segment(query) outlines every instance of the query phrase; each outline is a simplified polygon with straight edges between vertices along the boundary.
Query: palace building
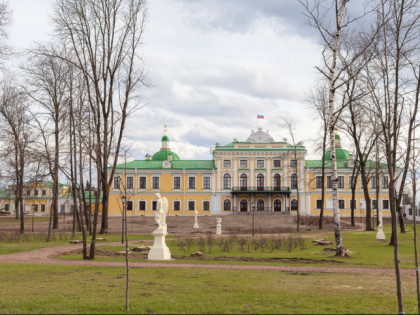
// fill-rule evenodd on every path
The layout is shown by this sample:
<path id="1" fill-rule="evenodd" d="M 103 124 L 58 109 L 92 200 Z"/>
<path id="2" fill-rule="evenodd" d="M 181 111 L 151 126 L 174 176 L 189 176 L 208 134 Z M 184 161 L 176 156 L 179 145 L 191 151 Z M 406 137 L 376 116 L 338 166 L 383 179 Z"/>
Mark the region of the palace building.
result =
<path id="1" fill-rule="evenodd" d="M 295 146 L 283 141 L 275 141 L 268 133 L 259 128 L 243 142 L 237 140 L 225 145 L 216 144 L 210 160 L 181 160 L 179 156 L 170 149 L 170 142 L 165 130 L 161 149 L 152 156 L 146 155 L 145 160 L 137 160 L 117 165 L 110 193 L 109 215 L 122 215 L 122 196 L 126 197 L 127 214 L 132 216 L 153 215 L 157 202 L 154 194 L 159 192 L 168 199 L 169 215 L 193 215 L 196 210 L 201 215 L 213 215 L 243 213 L 254 211 L 264 213 L 294 214 L 298 208 L 301 215 L 318 215 L 321 207 L 321 191 L 322 181 L 321 172 L 322 160 L 306 160 L 307 149 L 301 144 Z M 337 134 L 337 149 L 339 208 L 342 216 L 350 216 L 351 194 L 350 184 L 354 162 L 352 154 L 341 147 L 340 138 Z M 382 175 L 377 179 L 372 177 L 369 183 L 373 210 L 378 206 L 384 211 L 384 216 L 389 215 L 388 184 L 388 175 Z M 332 182 L 329 173 L 331 153 L 327 152 L 325 159 L 326 174 L 325 193 L 325 215 L 332 215 Z M 355 215 L 363 217 L 366 206 L 360 176 L 357 181 L 355 203 Z M 378 179 L 380 183 L 379 200 L 376 200 Z"/>

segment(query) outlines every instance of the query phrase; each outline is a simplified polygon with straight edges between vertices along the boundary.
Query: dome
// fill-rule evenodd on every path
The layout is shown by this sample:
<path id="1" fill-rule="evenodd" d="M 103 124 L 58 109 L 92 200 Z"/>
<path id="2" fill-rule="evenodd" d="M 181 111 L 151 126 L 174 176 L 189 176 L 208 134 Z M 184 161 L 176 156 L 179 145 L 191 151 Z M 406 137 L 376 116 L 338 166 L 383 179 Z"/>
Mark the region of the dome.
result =
<path id="1" fill-rule="evenodd" d="M 349 160 L 349 157 L 352 156 L 349 151 L 340 148 L 336 148 L 336 160 Z M 325 159 L 326 161 L 330 161 L 331 159 L 331 155 L 330 151 L 327 151 L 325 154 Z"/>
<path id="2" fill-rule="evenodd" d="M 168 136 L 165 135 L 163 136 L 161 141 L 169 141 L 169 140 Z"/>
<path id="3" fill-rule="evenodd" d="M 274 140 L 268 132 L 269 131 L 265 132 L 261 129 L 263 128 L 258 128 L 258 129 L 255 133 L 253 130 L 251 134 L 248 138 L 246 142 L 255 143 L 266 143 L 275 142 Z"/>
<path id="4" fill-rule="evenodd" d="M 168 160 L 168 156 L 171 155 L 172 155 L 172 160 L 180 160 L 179 156 L 175 153 L 169 150 L 162 150 L 158 152 L 157 152 L 152 156 L 152 160 L 155 161 L 163 161 Z"/>

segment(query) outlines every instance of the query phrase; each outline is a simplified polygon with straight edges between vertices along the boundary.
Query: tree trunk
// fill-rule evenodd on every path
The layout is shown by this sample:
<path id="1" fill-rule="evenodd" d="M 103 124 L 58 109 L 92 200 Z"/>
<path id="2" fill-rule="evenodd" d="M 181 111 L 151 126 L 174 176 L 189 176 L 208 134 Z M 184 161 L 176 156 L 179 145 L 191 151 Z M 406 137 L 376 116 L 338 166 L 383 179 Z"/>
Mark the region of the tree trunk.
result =
<path id="1" fill-rule="evenodd" d="M 324 211 L 325 195 L 325 155 L 326 149 L 327 135 L 328 131 L 327 126 L 324 126 L 324 131 L 322 149 L 322 158 L 321 175 L 321 179 L 322 183 L 321 188 L 321 205 L 319 221 L 319 229 L 322 230 L 323 228 L 323 215 Z"/>

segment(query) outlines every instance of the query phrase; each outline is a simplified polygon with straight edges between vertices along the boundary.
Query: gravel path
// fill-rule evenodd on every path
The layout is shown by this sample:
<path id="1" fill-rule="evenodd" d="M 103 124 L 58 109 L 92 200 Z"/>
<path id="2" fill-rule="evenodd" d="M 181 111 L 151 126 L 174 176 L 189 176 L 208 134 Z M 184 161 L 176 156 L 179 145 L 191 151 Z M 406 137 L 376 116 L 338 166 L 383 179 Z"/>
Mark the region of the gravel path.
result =
<path id="1" fill-rule="evenodd" d="M 186 268 L 209 269 L 253 270 L 266 270 L 282 272 L 293 272 L 306 273 L 311 272 L 334 273 L 369 274 L 395 274 L 395 270 L 391 268 L 368 268 L 346 267 L 326 267 L 304 266 L 293 266 L 253 265 L 209 264 L 173 263 L 159 262 L 129 262 L 130 268 Z M 20 253 L 0 255 L 0 263 L 24 263 L 29 264 L 52 265 L 86 266 L 121 267 L 125 267 L 125 262 L 113 262 L 89 260 L 65 260 L 53 258 L 62 254 L 76 250 L 80 250 L 83 245 L 78 244 L 74 245 L 66 245 L 48 248 L 39 249 Z M 401 269 L 401 274 L 411 275 L 415 275 L 415 270 Z M 119 241 L 112 243 L 106 243 L 98 244 L 98 246 L 122 244 Z"/>

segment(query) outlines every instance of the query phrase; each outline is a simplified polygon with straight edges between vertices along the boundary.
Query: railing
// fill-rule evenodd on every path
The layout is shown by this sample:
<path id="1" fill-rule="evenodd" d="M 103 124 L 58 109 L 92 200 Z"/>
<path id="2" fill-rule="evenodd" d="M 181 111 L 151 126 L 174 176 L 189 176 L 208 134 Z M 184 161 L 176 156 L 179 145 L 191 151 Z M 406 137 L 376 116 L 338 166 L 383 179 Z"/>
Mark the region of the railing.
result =
<path id="1" fill-rule="evenodd" d="M 283 209 L 282 207 L 281 211 L 275 211 L 273 207 L 265 207 L 262 209 L 258 210 L 256 206 L 255 208 L 255 214 L 274 214 L 272 213 L 279 214 L 290 214 L 290 211 L 287 206 L 285 211 L 284 207 Z M 252 212 L 248 207 L 246 211 L 240 211 L 240 207 L 233 207 L 232 210 L 233 213 L 240 214 L 252 214 Z"/>
<path id="2" fill-rule="evenodd" d="M 271 191 L 286 192 L 290 192 L 290 187 L 286 186 L 236 186 L 238 187 L 233 187 L 232 190 L 234 192 L 241 192 L 245 191 L 249 192 L 258 191 Z"/>

